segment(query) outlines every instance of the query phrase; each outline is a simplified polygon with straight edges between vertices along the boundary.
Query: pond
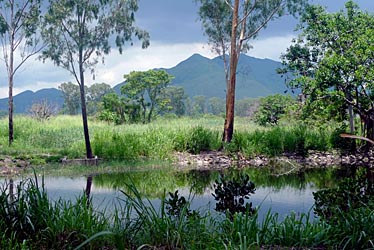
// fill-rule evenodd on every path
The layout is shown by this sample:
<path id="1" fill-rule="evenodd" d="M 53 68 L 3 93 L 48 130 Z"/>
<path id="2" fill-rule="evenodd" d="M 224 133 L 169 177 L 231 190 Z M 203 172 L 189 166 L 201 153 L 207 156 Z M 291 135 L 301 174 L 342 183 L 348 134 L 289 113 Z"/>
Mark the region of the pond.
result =
<path id="1" fill-rule="evenodd" d="M 179 195 L 191 200 L 191 209 L 197 209 L 201 211 L 210 211 L 214 212 L 215 202 L 213 195 L 214 190 L 213 183 L 223 174 L 229 178 L 234 178 L 244 173 L 248 175 L 251 181 L 255 183 L 256 190 L 249 200 L 256 207 L 260 207 L 259 212 L 260 218 L 270 210 L 279 213 L 281 218 L 293 212 L 298 213 L 310 213 L 313 217 L 313 192 L 325 188 L 333 187 L 339 177 L 338 169 L 317 169 L 301 171 L 295 173 L 281 174 L 278 170 L 270 168 L 258 169 L 248 168 L 240 170 L 232 170 L 228 169 L 223 171 L 194 170 L 182 171 L 156 169 L 150 170 L 100 174 L 94 175 L 92 179 L 91 197 L 95 209 L 109 211 L 115 206 L 120 205 L 125 196 L 121 191 L 128 192 L 127 183 L 133 183 L 142 196 L 149 199 L 155 207 L 159 207 L 160 201 L 164 195 L 178 190 Z M 83 194 L 87 181 L 87 176 L 70 177 L 66 176 L 44 176 L 45 187 L 51 200 L 64 199 L 74 200 Z M 43 177 L 38 177 L 40 182 Z"/>

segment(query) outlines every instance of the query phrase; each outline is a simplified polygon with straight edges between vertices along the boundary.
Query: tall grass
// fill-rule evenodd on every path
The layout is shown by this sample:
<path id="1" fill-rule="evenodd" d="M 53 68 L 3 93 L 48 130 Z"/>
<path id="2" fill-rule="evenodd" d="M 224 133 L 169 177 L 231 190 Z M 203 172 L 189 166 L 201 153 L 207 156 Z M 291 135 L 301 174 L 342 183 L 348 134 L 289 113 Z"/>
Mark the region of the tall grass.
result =
<path id="1" fill-rule="evenodd" d="M 308 128 L 304 126 L 291 126 L 281 127 L 277 126 L 266 130 L 265 129 L 246 132 L 238 131 L 234 133 L 232 144 L 227 147 L 227 151 L 233 151 L 240 152 L 249 157 L 260 154 L 271 156 L 276 156 L 285 153 L 294 153 L 302 156 L 306 156 L 310 150 L 327 151 L 332 150 L 335 146 L 331 143 L 333 134 L 332 131 L 323 131 L 318 129 Z"/>
<path id="2" fill-rule="evenodd" d="M 87 200 L 85 196 L 78 197 L 75 203 L 58 200 L 53 203 L 50 201 L 44 188 L 44 182 L 40 186 L 36 175 L 34 179 L 30 178 L 13 185 L 12 181 L 3 184 L 0 191 L 0 249 L 71 249 L 72 246 L 77 246 L 91 235 L 97 232 L 102 231 L 108 228 L 108 223 L 102 214 L 95 213 L 91 206 L 87 206 Z"/>
<path id="3" fill-rule="evenodd" d="M 223 125 L 223 119 L 210 117 L 205 119 L 182 118 L 165 120 L 160 119 L 148 124 L 128 124 L 117 126 L 98 121 L 90 120 L 89 124 L 92 146 L 95 155 L 105 159 L 124 160 L 132 161 L 142 159 L 170 159 L 175 151 L 185 151 L 193 153 L 198 153 L 205 150 L 216 150 L 222 147 L 221 136 Z M 55 155 L 60 157 L 67 156 L 71 158 L 84 157 L 85 153 L 83 130 L 79 116 L 58 116 L 46 121 L 39 121 L 23 116 L 15 116 L 15 142 L 10 148 L 7 142 L 7 128 L 5 119 L 0 120 L 0 148 L 0 153 L 7 155 Z M 224 146 L 228 153 L 239 152 L 248 157 L 259 154 L 274 156 L 287 152 L 295 153 L 306 156 L 309 150 L 330 150 L 334 147 L 331 141 L 332 133 L 302 126 L 280 126 L 269 128 L 261 128 L 242 118 L 236 120 L 235 131 L 232 143 Z"/>
<path id="4" fill-rule="evenodd" d="M 322 220 L 311 219 L 308 214 L 291 214 L 281 221 L 278 214 L 269 212 L 261 220 L 256 212 L 252 217 L 247 214 L 238 213 L 228 216 L 197 211 L 191 213 L 188 201 L 182 206 L 177 214 L 169 213 L 165 205 L 166 197 L 161 200 L 161 205 L 156 208 L 148 199 L 144 199 L 133 184 L 129 184 L 119 206 L 115 209 L 114 213 L 96 212 L 91 205 L 87 206 L 87 199 L 83 194 L 74 201 L 50 201 L 43 188 L 36 178 L 20 182 L 12 196 L 9 183 L 3 187 L 0 193 L 1 202 L 0 215 L 0 249 L 181 249 L 279 249 L 289 248 L 306 249 L 373 249 L 374 233 L 371 225 L 374 221 L 373 211 L 364 207 L 348 213 L 342 212 L 336 222 L 330 224 Z"/>

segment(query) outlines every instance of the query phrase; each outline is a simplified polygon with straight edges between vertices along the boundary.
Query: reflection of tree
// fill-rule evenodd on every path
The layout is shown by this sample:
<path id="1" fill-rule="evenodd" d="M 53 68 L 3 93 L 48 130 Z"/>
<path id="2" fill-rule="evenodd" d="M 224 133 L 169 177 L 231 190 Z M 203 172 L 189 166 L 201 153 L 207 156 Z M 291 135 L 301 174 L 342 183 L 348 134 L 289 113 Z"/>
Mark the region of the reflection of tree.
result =
<path id="1" fill-rule="evenodd" d="M 127 191 L 127 184 L 134 184 L 141 195 L 148 198 L 161 198 L 165 193 L 174 192 L 179 189 L 190 189 L 193 194 L 203 194 L 208 188 L 212 186 L 215 180 L 218 179 L 220 172 L 231 179 L 238 178 L 242 173 L 247 174 L 252 182 L 254 182 L 257 188 L 264 187 L 271 187 L 274 191 L 287 187 L 291 187 L 297 189 L 305 189 L 311 183 L 319 189 L 329 187 L 333 187 L 336 180 L 336 170 L 330 169 L 321 169 L 307 170 L 292 174 L 279 176 L 273 175 L 272 169 L 268 168 L 249 168 L 245 169 L 228 169 L 220 171 L 202 170 L 198 170 L 180 171 L 155 169 L 151 170 L 137 171 L 122 173 L 112 173 L 102 174 L 95 176 L 94 181 L 95 186 Z"/>
<path id="2" fill-rule="evenodd" d="M 218 178 L 219 175 L 217 171 L 205 170 L 190 170 L 190 171 L 186 173 L 186 175 L 190 188 L 191 186 L 191 191 L 197 194 L 204 194 L 204 193 L 208 187 L 209 188 L 214 180 Z"/>
<path id="3" fill-rule="evenodd" d="M 313 193 L 315 201 L 315 213 L 325 220 L 334 222 L 342 213 L 352 213 L 357 209 L 364 207 L 374 209 L 374 174 L 373 169 L 362 167 L 351 173 L 352 175 L 341 179 L 336 187 L 324 189 Z"/>
<path id="4" fill-rule="evenodd" d="M 90 196 L 92 184 L 93 177 L 91 174 L 87 176 L 86 187 L 85 192 L 87 200 L 87 206 L 91 205 L 90 204 Z"/>
<path id="5" fill-rule="evenodd" d="M 242 171 L 249 176 L 250 180 L 254 182 L 257 188 L 262 187 L 270 187 L 276 191 L 286 187 L 290 187 L 298 189 L 305 189 L 308 185 L 312 183 L 315 187 L 320 188 L 324 188 L 333 186 L 336 181 L 335 173 L 336 169 L 305 169 L 285 175 L 280 175 L 276 174 L 279 173 L 277 169 L 269 167 L 270 168 L 253 168 L 230 170 L 229 172 L 225 172 L 225 176 L 232 178 L 237 178 Z"/>
<path id="6" fill-rule="evenodd" d="M 155 169 L 147 171 L 138 171 L 122 173 L 112 173 L 102 174 L 95 176 L 94 182 L 95 186 L 102 187 L 110 188 L 120 190 L 130 193 L 128 189 L 128 184 L 133 184 L 141 195 L 150 199 L 155 198 L 161 198 L 165 192 L 174 191 L 177 189 L 187 187 L 187 182 L 185 178 L 176 178 L 175 175 L 176 172 L 169 170 L 153 170 Z"/>

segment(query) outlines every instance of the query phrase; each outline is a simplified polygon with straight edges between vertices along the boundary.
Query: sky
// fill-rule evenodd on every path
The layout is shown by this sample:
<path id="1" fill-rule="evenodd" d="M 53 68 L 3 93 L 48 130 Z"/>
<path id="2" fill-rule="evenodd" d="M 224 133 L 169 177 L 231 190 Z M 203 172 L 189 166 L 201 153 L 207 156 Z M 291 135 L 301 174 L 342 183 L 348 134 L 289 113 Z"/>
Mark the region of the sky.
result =
<path id="1" fill-rule="evenodd" d="M 146 49 L 141 49 L 141 45 L 135 42 L 133 46 L 127 45 L 121 55 L 113 47 L 110 54 L 106 56 L 104 64 L 99 63 L 96 67 L 94 79 L 90 74 L 86 74 L 86 82 L 88 86 L 94 83 L 106 83 L 113 86 L 123 81 L 123 75 L 135 71 L 139 71 L 157 68 L 171 68 L 192 55 L 198 53 L 209 58 L 218 56 L 211 52 L 198 17 L 198 7 L 194 0 L 139 0 L 139 9 L 136 15 L 136 25 L 150 33 L 150 46 Z M 251 41 L 253 48 L 246 54 L 259 58 L 266 58 L 278 61 L 281 53 L 285 52 L 291 41 L 297 35 L 294 31 L 298 21 L 289 15 L 269 23 L 267 28 L 261 31 L 256 39 Z M 36 91 L 43 88 L 57 88 L 61 83 L 70 81 L 74 82 L 74 78 L 65 70 L 53 65 L 51 61 L 42 62 L 32 57 L 15 76 L 14 89 L 14 95 L 27 90 Z M 325 6 L 330 13 L 344 9 L 345 0 L 310 0 L 311 3 Z M 8 97 L 8 87 L 4 62 L 0 60 L 0 98 Z M 374 12 L 374 0 L 356 0 L 355 2 L 363 9 L 369 12 Z"/>

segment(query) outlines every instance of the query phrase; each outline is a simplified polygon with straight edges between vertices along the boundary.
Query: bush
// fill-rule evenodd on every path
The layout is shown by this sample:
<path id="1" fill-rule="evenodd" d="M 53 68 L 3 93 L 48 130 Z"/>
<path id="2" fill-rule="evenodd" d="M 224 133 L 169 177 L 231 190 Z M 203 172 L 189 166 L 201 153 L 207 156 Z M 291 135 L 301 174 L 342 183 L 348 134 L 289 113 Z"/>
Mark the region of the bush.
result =
<path id="1" fill-rule="evenodd" d="M 295 104 L 295 100 L 291 96 L 287 96 L 279 94 L 263 97 L 260 101 L 259 107 L 254 116 L 255 122 L 262 126 L 271 125 L 277 125 L 281 117 L 287 113 L 287 108 Z"/>
<path id="2" fill-rule="evenodd" d="M 216 149 L 218 144 L 220 144 L 220 140 L 218 138 L 218 133 L 209 130 L 202 127 L 202 126 L 198 126 L 192 129 L 192 130 L 187 137 L 186 146 L 186 151 L 193 154 L 198 154 L 202 151 Z"/>

